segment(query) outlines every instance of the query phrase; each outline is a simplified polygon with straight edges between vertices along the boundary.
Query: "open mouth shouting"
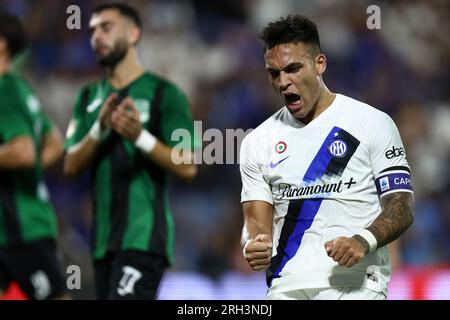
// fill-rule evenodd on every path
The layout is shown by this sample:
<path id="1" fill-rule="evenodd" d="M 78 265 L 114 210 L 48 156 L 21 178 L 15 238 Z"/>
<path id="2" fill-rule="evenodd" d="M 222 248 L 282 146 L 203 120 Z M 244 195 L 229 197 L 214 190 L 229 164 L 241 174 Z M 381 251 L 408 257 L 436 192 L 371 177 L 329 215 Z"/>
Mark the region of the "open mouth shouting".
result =
<path id="1" fill-rule="evenodd" d="M 300 110 L 301 109 L 301 105 L 302 99 L 300 95 L 293 93 L 287 92 L 289 93 L 284 93 L 282 94 L 284 99 L 286 103 L 287 108 L 292 112 L 295 112 Z"/>

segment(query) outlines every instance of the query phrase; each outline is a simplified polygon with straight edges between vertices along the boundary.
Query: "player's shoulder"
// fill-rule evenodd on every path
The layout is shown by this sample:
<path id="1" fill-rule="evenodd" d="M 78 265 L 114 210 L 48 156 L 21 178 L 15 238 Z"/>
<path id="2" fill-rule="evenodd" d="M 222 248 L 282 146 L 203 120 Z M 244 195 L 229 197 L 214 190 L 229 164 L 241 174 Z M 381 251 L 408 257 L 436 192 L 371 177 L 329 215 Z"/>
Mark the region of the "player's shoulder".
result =
<path id="1" fill-rule="evenodd" d="M 261 140 L 266 140 L 274 130 L 277 130 L 277 126 L 283 125 L 286 120 L 286 114 L 287 110 L 285 106 L 268 118 L 254 129 L 244 138 L 243 143 L 257 143 Z"/>
<path id="2" fill-rule="evenodd" d="M 141 76 L 141 80 L 146 82 L 150 82 L 162 85 L 166 85 L 170 86 L 174 85 L 170 80 L 162 76 L 157 74 L 150 71 L 145 71 L 143 75 Z"/>
<path id="3" fill-rule="evenodd" d="M 373 125 L 379 125 L 380 122 L 392 121 L 389 115 L 381 110 L 369 104 L 347 96 L 342 94 L 337 94 L 341 102 L 340 111 L 352 119 L 358 119 L 359 122 L 362 122 L 369 127 Z"/>
<path id="4" fill-rule="evenodd" d="M 17 89 L 20 85 L 22 85 L 26 83 L 25 79 L 19 74 L 15 72 L 8 72 L 1 77 L 0 86 L 0 90 L 7 92 L 8 91 L 13 90 L 13 92 Z M 9 92 L 10 95 L 12 92 Z"/>
<path id="5" fill-rule="evenodd" d="M 141 76 L 141 81 L 146 85 L 157 87 L 161 87 L 164 91 L 168 91 L 170 93 L 183 93 L 182 89 L 175 83 L 172 81 L 162 76 L 149 71 L 147 71 Z"/>
<path id="6" fill-rule="evenodd" d="M 15 108 L 19 105 L 25 105 L 25 97 L 24 92 L 32 91 L 28 83 L 21 75 L 16 72 L 8 72 L 1 77 L 0 86 L 0 90 L 1 104 L 4 109 L 8 104 Z"/>
<path id="7" fill-rule="evenodd" d="M 103 85 L 106 80 L 105 79 L 102 79 L 98 80 L 94 80 L 90 81 L 82 86 L 80 88 L 78 91 L 78 95 L 80 96 L 89 95 L 89 93 L 94 92 L 98 86 L 99 86 Z"/>

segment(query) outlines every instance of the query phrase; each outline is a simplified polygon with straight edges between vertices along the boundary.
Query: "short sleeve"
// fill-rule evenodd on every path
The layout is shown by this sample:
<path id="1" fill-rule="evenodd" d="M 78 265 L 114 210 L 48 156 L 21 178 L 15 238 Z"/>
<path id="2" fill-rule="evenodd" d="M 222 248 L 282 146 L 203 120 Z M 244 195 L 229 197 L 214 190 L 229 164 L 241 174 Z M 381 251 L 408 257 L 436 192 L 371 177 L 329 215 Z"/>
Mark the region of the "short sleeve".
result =
<path id="1" fill-rule="evenodd" d="M 72 112 L 72 116 L 67 128 L 65 140 L 64 145 L 64 149 L 67 150 L 74 145 L 81 141 L 88 132 L 88 128 L 86 128 L 86 125 L 83 120 L 83 110 L 87 101 L 89 92 L 86 88 L 80 91 L 76 99 Z"/>
<path id="2" fill-rule="evenodd" d="M 242 182 L 241 203 L 249 201 L 259 200 L 273 204 L 272 194 L 268 183 L 265 181 L 257 159 L 257 153 L 247 136 L 242 142 L 240 152 L 240 170 Z"/>
<path id="3" fill-rule="evenodd" d="M 163 89 L 163 95 L 161 109 L 161 137 L 163 142 L 169 146 L 189 149 L 191 150 L 200 148 L 200 141 L 197 133 L 194 129 L 194 124 L 187 99 L 184 93 L 180 89 L 175 86 L 170 84 Z"/>
<path id="4" fill-rule="evenodd" d="M 372 140 L 370 148 L 370 158 L 378 192 L 380 196 L 395 192 L 412 192 L 411 177 L 411 171 L 406 156 L 406 152 L 404 147 L 398 130 L 393 120 L 388 115 L 383 113 L 378 122 L 374 122 L 374 127 L 372 131 Z"/>
<path id="5" fill-rule="evenodd" d="M 8 142 L 19 136 L 34 136 L 33 127 L 31 124 L 31 117 L 23 105 L 18 101 L 9 99 L 4 101 L 3 99 L 1 108 L 2 114 L 0 118 L 0 137 L 4 142 Z"/>

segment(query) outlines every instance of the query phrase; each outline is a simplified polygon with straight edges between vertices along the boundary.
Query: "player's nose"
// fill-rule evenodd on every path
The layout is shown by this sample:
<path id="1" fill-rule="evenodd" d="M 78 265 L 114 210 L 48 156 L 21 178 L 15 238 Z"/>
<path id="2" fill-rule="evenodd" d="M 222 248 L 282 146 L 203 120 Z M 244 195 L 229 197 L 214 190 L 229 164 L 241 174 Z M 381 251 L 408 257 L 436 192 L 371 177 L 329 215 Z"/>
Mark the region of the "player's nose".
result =
<path id="1" fill-rule="evenodd" d="M 282 71 L 281 70 L 279 77 L 279 86 L 281 90 L 281 91 L 285 91 L 289 86 L 291 83 L 290 78 L 286 72 Z"/>
<path id="2" fill-rule="evenodd" d="M 91 43 L 94 48 L 97 48 L 104 45 L 105 42 L 101 34 L 100 30 L 96 29 L 95 29 L 91 36 Z"/>

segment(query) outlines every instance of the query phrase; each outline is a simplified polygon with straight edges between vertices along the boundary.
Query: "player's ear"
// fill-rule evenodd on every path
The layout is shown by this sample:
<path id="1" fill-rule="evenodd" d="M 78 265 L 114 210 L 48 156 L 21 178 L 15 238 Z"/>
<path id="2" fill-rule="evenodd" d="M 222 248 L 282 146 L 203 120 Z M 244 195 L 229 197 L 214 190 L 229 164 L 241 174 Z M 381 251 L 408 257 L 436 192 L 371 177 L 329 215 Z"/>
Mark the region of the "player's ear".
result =
<path id="1" fill-rule="evenodd" d="M 321 53 L 317 55 L 315 59 L 315 64 L 316 70 L 319 75 L 321 75 L 325 72 L 326 68 L 326 56 L 323 54 Z"/>
<path id="2" fill-rule="evenodd" d="M 138 26 L 134 25 L 129 29 L 129 43 L 136 46 L 139 41 L 141 36 L 141 30 Z"/>

